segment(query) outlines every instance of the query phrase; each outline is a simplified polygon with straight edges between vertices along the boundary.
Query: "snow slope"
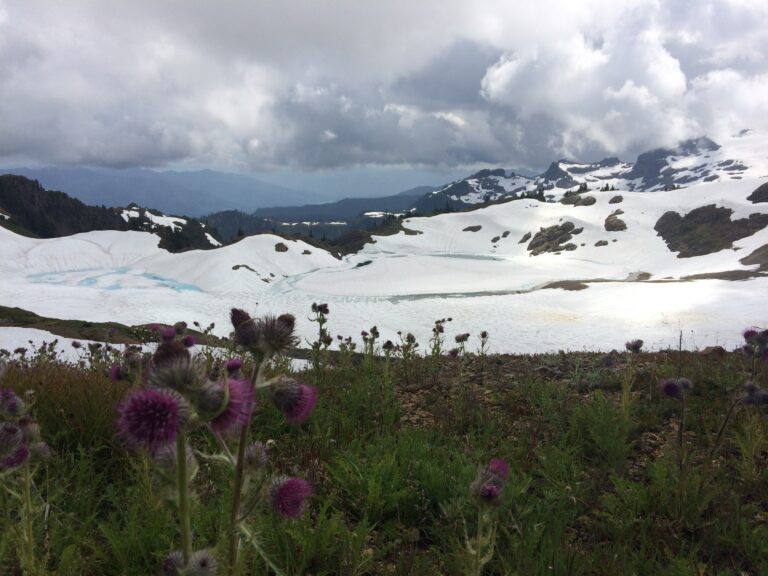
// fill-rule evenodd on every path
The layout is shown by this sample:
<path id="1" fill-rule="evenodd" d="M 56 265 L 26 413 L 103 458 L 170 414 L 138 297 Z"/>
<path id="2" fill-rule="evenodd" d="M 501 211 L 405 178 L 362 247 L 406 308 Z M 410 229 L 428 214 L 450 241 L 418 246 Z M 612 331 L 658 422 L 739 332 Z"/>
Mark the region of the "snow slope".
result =
<path id="1" fill-rule="evenodd" d="M 101 231 L 50 240 L 30 239 L 0 228 L 0 305 L 21 307 L 44 316 L 133 324 L 184 321 L 215 322 L 218 335 L 229 333 L 228 310 L 235 305 L 257 314 L 291 312 L 297 316 L 300 336 L 311 340 L 317 328 L 307 319 L 311 302 L 329 302 L 331 332 L 349 336 L 377 324 L 384 338 L 396 339 L 397 330 L 412 331 L 424 345 L 435 319 L 452 316 L 449 332 L 489 330 L 493 351 L 541 352 L 562 349 L 612 349 L 630 338 L 642 338 L 652 347 L 675 345 L 681 329 L 688 347 L 718 343 L 735 347 L 745 325 L 768 325 L 764 294 L 768 293 L 768 277 L 734 281 L 715 279 L 682 281 L 688 275 L 755 270 L 738 260 L 768 243 L 768 227 L 734 243 L 734 248 L 691 258 L 677 258 L 653 229 L 660 216 L 670 210 L 683 214 L 709 203 L 733 209 L 733 219 L 768 212 L 768 204 L 747 202 L 746 197 L 766 179 L 728 179 L 655 194 L 621 191 L 621 204 L 608 203 L 618 192 L 588 192 L 597 200 L 592 206 L 575 206 L 524 199 L 465 212 L 405 220 L 403 233 L 377 237 L 360 252 L 340 260 L 308 244 L 271 235 L 254 236 L 222 248 L 173 254 L 157 247 L 158 237 L 148 232 Z M 522 236 L 566 221 L 584 230 L 573 238 L 576 250 L 530 256 Z M 619 208 L 628 229 L 609 233 L 604 226 L 605 218 Z M 577 291 L 544 288 L 553 281 L 583 281 L 587 287 Z"/>

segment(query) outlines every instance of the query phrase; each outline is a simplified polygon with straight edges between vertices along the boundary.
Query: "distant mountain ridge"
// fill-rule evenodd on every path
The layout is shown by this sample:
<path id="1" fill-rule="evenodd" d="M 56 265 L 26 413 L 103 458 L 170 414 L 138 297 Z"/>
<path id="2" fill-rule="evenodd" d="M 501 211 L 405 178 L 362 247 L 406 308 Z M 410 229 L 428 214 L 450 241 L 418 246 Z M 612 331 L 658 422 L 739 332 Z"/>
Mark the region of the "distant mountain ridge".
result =
<path id="1" fill-rule="evenodd" d="M 171 252 L 178 252 L 190 249 L 209 249 L 222 245 L 204 224 L 193 219 L 168 216 L 157 211 L 143 208 L 133 204 L 126 208 L 109 208 L 102 206 L 90 206 L 62 192 L 45 190 L 38 182 L 19 175 L 0 175 L 0 210 L 5 216 L 0 220 L 0 224 L 20 233 L 41 238 L 53 238 L 100 230 L 137 231 L 152 232 L 160 238 L 159 246 Z"/>
<path id="2" fill-rule="evenodd" d="M 21 167 L 0 170 L 0 172 L 21 175 L 38 181 L 47 189 L 61 190 L 87 204 L 119 207 L 134 203 L 143 206 L 150 206 L 161 211 L 197 217 L 211 212 L 232 209 L 248 212 L 267 206 L 304 204 L 311 200 L 321 201 L 325 199 L 322 195 L 287 188 L 267 183 L 248 176 L 209 170 L 183 172 L 177 171 L 158 171 L 143 169 L 108 170 L 104 169 L 67 167 L 45 167 L 37 168 Z"/>
<path id="3" fill-rule="evenodd" d="M 593 189 L 598 188 L 653 192 L 705 182 L 740 179 L 745 176 L 759 177 L 768 175 L 768 137 L 760 132 L 745 130 L 720 144 L 704 137 L 684 141 L 673 148 L 661 148 L 641 153 L 634 163 L 623 162 L 614 157 L 587 164 L 562 159 L 554 162 L 538 177 L 527 177 L 502 168 L 482 170 L 468 177 L 451 183 L 421 198 L 413 207 L 418 213 L 429 214 L 438 211 L 459 210 L 488 203 L 517 198 L 540 196 L 554 201 L 566 193 L 586 188 Z"/>

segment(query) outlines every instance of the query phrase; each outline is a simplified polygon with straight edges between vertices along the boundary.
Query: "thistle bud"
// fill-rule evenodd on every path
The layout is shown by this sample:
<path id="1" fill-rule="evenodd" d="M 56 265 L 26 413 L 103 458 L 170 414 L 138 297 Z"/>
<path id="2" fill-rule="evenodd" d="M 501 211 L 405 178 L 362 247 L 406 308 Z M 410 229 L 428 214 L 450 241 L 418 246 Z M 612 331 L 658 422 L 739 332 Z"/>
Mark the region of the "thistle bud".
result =
<path id="1" fill-rule="evenodd" d="M 477 475 L 470 488 L 470 493 L 478 499 L 481 504 L 497 505 L 500 501 L 502 491 L 506 483 L 509 473 L 509 468 L 507 463 L 503 459 L 496 458 L 491 460 L 489 464 L 479 470 Z"/>
<path id="2" fill-rule="evenodd" d="M 191 357 L 189 352 L 182 342 L 175 340 L 167 340 L 160 344 L 154 354 L 153 361 L 156 366 L 163 366 L 181 361 L 189 361 Z"/>
<path id="3" fill-rule="evenodd" d="M 24 410 L 24 403 L 20 397 L 14 393 L 12 389 L 8 388 L 0 390 L 0 414 L 8 418 L 16 418 L 22 414 Z"/>
<path id="4" fill-rule="evenodd" d="M 195 363 L 183 358 L 173 362 L 161 365 L 157 365 L 150 373 L 148 382 L 151 387 L 158 388 L 169 388 L 185 394 L 196 389 L 200 386 L 202 379 L 200 367 Z"/>
<path id="5" fill-rule="evenodd" d="M 640 339 L 636 339 L 625 342 L 625 349 L 631 353 L 639 353 L 643 346 L 644 342 Z"/>
<path id="6" fill-rule="evenodd" d="M 230 314 L 231 321 L 235 332 L 235 341 L 240 345 L 247 348 L 254 346 L 258 343 L 259 337 L 259 332 L 255 323 L 248 313 L 241 309 L 236 308 L 232 308 Z"/>
<path id="7" fill-rule="evenodd" d="M 255 442 L 246 447 L 245 458 L 245 464 L 246 468 L 252 471 L 259 471 L 266 467 L 268 461 L 267 444 L 260 442 Z"/>
<path id="8" fill-rule="evenodd" d="M 212 420 L 222 413 L 226 408 L 229 400 L 228 395 L 228 388 L 217 382 L 207 381 L 198 389 L 194 393 L 191 398 L 191 402 L 200 417 L 204 420 Z"/>
<path id="9" fill-rule="evenodd" d="M 256 328 L 259 336 L 257 346 L 266 356 L 271 356 L 275 354 L 284 352 L 296 344 L 297 340 L 293 332 L 295 325 L 295 317 L 289 314 L 285 314 L 276 318 L 273 316 L 266 316 L 259 319 L 256 323 Z"/>
<path id="10" fill-rule="evenodd" d="M 179 549 L 170 553 L 163 562 L 162 569 L 163 576 L 180 576 L 185 566 L 182 552 Z"/>
<path id="11" fill-rule="evenodd" d="M 309 417 L 314 410 L 317 402 L 317 389 L 313 386 L 298 383 L 294 380 L 286 378 L 282 378 L 278 384 L 273 387 L 272 399 L 277 408 L 283 412 L 284 416 L 289 424 L 301 424 Z"/>

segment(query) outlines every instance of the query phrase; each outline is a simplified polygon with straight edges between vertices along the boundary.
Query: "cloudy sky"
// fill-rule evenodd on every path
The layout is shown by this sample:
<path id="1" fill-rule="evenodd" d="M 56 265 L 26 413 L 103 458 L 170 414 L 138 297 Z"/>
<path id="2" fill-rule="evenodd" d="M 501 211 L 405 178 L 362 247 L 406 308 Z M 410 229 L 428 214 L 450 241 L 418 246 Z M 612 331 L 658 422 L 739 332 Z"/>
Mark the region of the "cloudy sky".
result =
<path id="1" fill-rule="evenodd" d="M 768 129 L 768 0 L 287 0 L 92 0 L 0 0 L 0 165 L 42 164 L 117 167 L 210 168 L 256 174 L 291 185 L 319 186 L 353 177 L 394 186 L 441 182 L 477 166 L 497 165 L 537 172 L 559 156 L 591 161 L 612 154 L 631 160 L 639 151 L 703 134 L 716 138 L 747 127 Z"/>

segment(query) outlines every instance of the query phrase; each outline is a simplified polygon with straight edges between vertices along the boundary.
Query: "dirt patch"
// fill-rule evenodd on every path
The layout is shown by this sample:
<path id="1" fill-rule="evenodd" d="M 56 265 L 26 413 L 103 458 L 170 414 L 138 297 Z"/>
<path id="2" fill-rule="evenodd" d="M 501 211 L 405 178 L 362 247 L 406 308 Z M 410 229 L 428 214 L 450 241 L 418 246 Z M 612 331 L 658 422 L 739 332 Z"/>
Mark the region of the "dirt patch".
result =
<path id="1" fill-rule="evenodd" d="M 482 229 L 482 225 L 474 225 L 472 226 L 468 226 L 463 229 L 464 232 L 477 232 L 481 230 Z"/>
<path id="2" fill-rule="evenodd" d="M 718 207 L 713 204 L 694 209 L 684 216 L 672 211 L 665 213 L 657 222 L 654 228 L 666 243 L 670 251 L 677 252 L 679 258 L 698 256 L 712 253 L 732 247 L 734 241 L 747 237 L 768 226 L 768 214 L 752 214 L 747 218 L 731 220 L 732 210 L 724 207 Z"/>
<path id="3" fill-rule="evenodd" d="M 303 249 L 302 255 L 311 255 L 311 251 L 307 249 L 305 249 L 304 251 Z"/>
<path id="4" fill-rule="evenodd" d="M 759 272 L 747 270 L 730 270 L 720 272 L 704 273 L 689 275 L 681 277 L 681 280 L 691 280 L 714 279 L 734 281 L 751 279 L 755 277 L 762 276 Z"/>
<path id="5" fill-rule="evenodd" d="M 766 182 L 753 191 L 751 195 L 746 198 L 753 203 L 761 203 L 768 202 L 768 182 Z"/>
<path id="6" fill-rule="evenodd" d="M 232 265 L 232 270 L 236 271 L 242 268 L 246 269 L 252 272 L 256 273 L 256 271 L 248 265 L 242 264 Z"/>
<path id="7" fill-rule="evenodd" d="M 557 281 L 549 283 L 543 286 L 542 289 L 562 289 L 568 291 L 577 291 L 586 289 L 589 287 L 588 284 L 577 281 L 566 280 L 562 281 Z"/>
<path id="8" fill-rule="evenodd" d="M 276 252 L 286 252 L 288 251 L 288 247 L 283 243 L 281 242 L 277 242 L 274 247 Z"/>

